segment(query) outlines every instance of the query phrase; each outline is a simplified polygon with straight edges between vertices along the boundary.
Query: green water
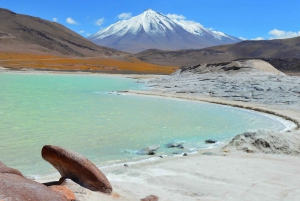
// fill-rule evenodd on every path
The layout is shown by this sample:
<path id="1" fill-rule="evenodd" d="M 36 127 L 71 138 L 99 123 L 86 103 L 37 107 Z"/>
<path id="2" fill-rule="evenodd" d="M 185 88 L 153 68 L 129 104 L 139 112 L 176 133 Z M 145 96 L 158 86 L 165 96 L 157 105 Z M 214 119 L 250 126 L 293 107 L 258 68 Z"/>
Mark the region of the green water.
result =
<path id="1" fill-rule="evenodd" d="M 174 140 L 184 141 L 187 152 L 192 152 L 205 146 L 203 141 L 210 138 L 222 141 L 227 140 L 240 133 L 248 130 L 255 129 L 284 130 L 286 126 L 283 122 L 255 112 L 211 104 L 187 101 L 129 95 L 118 95 L 109 91 L 115 91 L 133 89 L 145 89 L 145 85 L 136 82 L 136 80 L 118 77 L 94 75 L 41 74 L 11 73 L 0 73 L 0 134 L 1 138 L 0 145 L 0 160 L 11 167 L 17 168 L 26 175 L 43 175 L 56 172 L 54 168 L 42 159 L 40 153 L 42 146 L 48 144 L 62 146 L 82 154 L 98 165 L 114 164 L 122 161 L 131 160 L 144 157 L 134 154 L 138 150 L 147 146 L 161 144 L 158 154 L 170 154 L 181 150 L 175 149 L 167 149 L 162 146 Z"/>

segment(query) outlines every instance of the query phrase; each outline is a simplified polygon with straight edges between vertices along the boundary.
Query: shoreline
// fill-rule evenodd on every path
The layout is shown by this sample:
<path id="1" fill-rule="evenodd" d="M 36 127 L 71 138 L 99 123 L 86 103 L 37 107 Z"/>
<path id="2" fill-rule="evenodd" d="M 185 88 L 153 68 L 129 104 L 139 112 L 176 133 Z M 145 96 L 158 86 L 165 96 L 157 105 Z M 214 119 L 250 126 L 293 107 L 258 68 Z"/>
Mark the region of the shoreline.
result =
<path id="1" fill-rule="evenodd" d="M 161 97 L 168 98 L 174 98 L 186 100 L 199 101 L 216 104 L 230 106 L 244 109 L 257 111 L 260 112 L 277 116 L 290 121 L 294 122 L 297 126 L 296 130 L 300 130 L 300 116 L 296 118 L 292 114 L 292 118 L 290 115 L 286 115 L 282 114 L 276 110 L 268 108 L 270 109 L 261 108 L 268 105 L 248 102 L 244 102 L 224 99 L 217 97 L 213 97 L 197 95 L 183 94 L 165 93 L 157 91 L 145 90 L 141 91 L 133 90 L 126 90 L 125 93 L 129 93 L 138 95 L 151 96 Z M 146 74 L 127 74 L 115 73 L 117 74 L 106 72 L 94 72 L 72 71 L 65 71 L 55 70 L 51 71 L 45 70 L 13 70 L 4 68 L 6 69 L 0 69 L 0 73 L 13 73 L 44 74 L 59 74 L 82 75 L 95 75 L 104 76 L 121 77 L 140 80 L 148 80 L 154 78 L 162 77 L 166 75 Z"/>
<path id="2" fill-rule="evenodd" d="M 179 96 L 171 94 L 164 94 L 152 91 L 142 91 L 131 90 L 124 92 L 120 93 L 127 94 L 156 97 L 160 98 L 173 99 L 177 99 L 186 101 L 190 101 L 203 102 L 221 105 L 226 106 L 234 107 L 251 111 L 261 113 L 260 115 L 265 115 L 274 121 L 277 121 L 285 125 L 287 127 L 283 130 L 277 132 L 280 132 L 295 131 L 299 130 L 299 128 L 297 120 L 290 120 L 293 118 L 289 117 L 281 116 L 281 114 L 277 114 L 274 112 L 265 110 L 261 111 L 261 109 L 253 107 L 244 107 L 240 105 L 235 104 L 212 101 L 203 97 L 192 97 L 194 98 L 189 97 Z M 143 164 L 153 160 L 159 158 L 159 156 L 148 157 L 143 159 L 137 158 L 125 160 L 120 160 L 119 162 L 106 165 L 95 165 L 99 168 L 106 168 L 123 166 L 125 164 Z M 220 141 L 220 144 L 211 144 L 211 146 L 201 148 L 195 151 L 195 153 L 188 153 L 191 154 L 197 154 L 202 152 L 211 150 L 218 149 L 227 144 L 232 138 L 230 138 L 229 141 Z M 47 175 L 36 175 L 36 177 L 33 175 L 29 175 L 29 176 L 39 180 L 44 180 L 44 178 L 53 178 L 54 175 L 59 176 L 58 172 Z M 183 154 L 175 154 L 173 155 L 165 155 L 163 156 L 169 158 L 176 157 L 181 157 Z M 280 118 L 289 121 L 294 124 L 289 126 L 284 122 L 280 121 Z M 273 117 L 277 117 L 278 119 L 274 119 Z M 197 99 L 200 98 L 201 100 Z M 134 79 L 134 78 L 128 77 Z M 116 75 L 111 75 L 114 76 Z M 136 75 L 131 75 L 134 76 Z"/>
<path id="3" fill-rule="evenodd" d="M 153 157 L 139 161 L 127 162 L 125 167 L 123 163 L 115 165 L 103 166 L 98 166 L 112 184 L 114 190 L 112 195 L 106 195 L 99 193 L 89 191 L 88 195 L 76 194 L 79 200 L 90 201 L 105 200 L 109 201 L 114 200 L 123 200 L 121 201 L 137 200 L 152 194 L 157 195 L 162 201 L 177 200 L 185 200 L 189 201 L 200 200 L 214 200 L 218 201 L 229 200 L 234 200 L 239 201 L 241 196 L 246 196 L 244 200 L 284 200 L 289 201 L 298 200 L 299 190 L 294 190 L 289 193 L 283 194 L 291 189 L 300 189 L 299 177 L 296 173 L 300 164 L 297 156 L 256 153 L 257 154 L 250 154 L 238 151 L 232 151 L 222 150 L 226 143 L 219 146 L 199 150 L 194 154 L 188 154 L 188 156 L 176 155 L 175 156 Z M 277 109 L 260 104 L 240 102 L 221 99 L 219 98 L 187 96 L 186 94 L 173 94 L 149 91 L 128 91 L 127 93 L 138 95 L 146 95 L 159 97 L 174 98 L 196 101 L 201 101 L 253 110 L 282 117 L 297 122 L 298 127 L 291 132 L 300 135 L 299 128 L 300 116 L 297 112 L 284 109 Z M 47 182 L 59 179 L 59 174 L 54 177 L 47 177 L 36 178 L 40 182 Z M 281 193 L 273 196 L 273 191 Z M 295 183 L 291 187 L 289 183 Z M 291 133 L 285 132 L 286 136 Z M 269 180 L 273 182 L 264 182 Z M 252 171 L 254 167 L 256 171 Z"/>
<path id="4" fill-rule="evenodd" d="M 127 91 L 121 91 L 121 94 L 126 94 L 144 96 L 149 96 L 153 97 L 179 100 L 188 101 L 203 102 L 221 105 L 226 106 L 239 108 L 240 109 L 249 110 L 253 112 L 257 112 L 261 115 L 265 115 L 274 121 L 279 122 L 286 126 L 284 130 L 277 131 L 279 132 L 284 132 L 296 130 L 299 130 L 299 127 L 296 121 L 291 121 L 289 117 L 285 118 L 279 114 L 278 116 L 270 111 L 266 112 L 261 110 L 254 107 L 245 107 L 235 104 L 218 102 L 212 101 L 203 97 L 186 97 L 181 95 L 161 93 L 147 90 L 142 91 L 132 90 Z M 154 156 L 149 156 L 149 158 L 138 158 L 119 160 L 115 163 L 110 163 L 102 165 L 94 164 L 99 168 L 110 168 L 123 166 L 125 164 L 146 164 L 150 161 L 154 160 L 158 160 L 159 156 L 158 155 Z M 192 155 L 200 153 L 204 151 L 215 150 L 219 150 L 225 145 L 229 143 L 232 138 L 225 141 L 217 141 L 221 144 L 212 144 L 207 147 L 199 148 L 193 153 L 189 153 L 189 155 L 193 154 Z M 47 182 L 51 181 L 44 178 L 52 178 L 60 175 L 57 173 L 52 173 L 48 175 L 30 175 L 28 176 L 33 177 L 38 180 L 42 180 L 43 182 Z M 162 157 L 167 158 L 181 157 L 182 154 L 176 154 L 172 155 L 165 155 Z M 141 79 L 139 78 L 135 78 L 136 75 L 132 75 L 129 77 L 126 75 L 122 75 L 118 75 L 119 76 L 134 79 Z M 288 127 L 287 123 L 295 124 Z M 280 120 L 286 120 L 290 122 L 284 122 Z M 107 76 L 116 76 L 108 74 Z M 146 78 L 140 78 L 143 79 L 148 79 L 147 75 Z M 278 119 L 273 118 L 277 117 Z M 200 98 L 201 100 L 197 99 Z"/>
<path id="5" fill-rule="evenodd" d="M 253 154 L 237 151 L 227 151 L 222 149 L 222 146 L 199 150 L 197 153 L 186 156 L 176 156 L 152 157 L 156 160 L 146 159 L 141 162 L 128 162 L 128 167 L 121 164 L 113 166 L 98 166 L 112 184 L 114 190 L 112 195 L 107 195 L 100 193 L 89 191 L 85 194 L 79 193 L 75 193 L 78 200 L 87 201 L 108 200 L 138 200 L 149 195 L 153 194 L 158 196 L 160 201 L 175 200 L 184 200 L 188 201 L 201 200 L 214 201 L 229 200 L 234 200 L 239 201 L 241 196 L 246 200 L 266 200 L 264 201 L 283 200 L 289 201 L 298 200 L 300 192 L 300 176 L 298 172 L 300 164 L 297 156 L 269 154 Z M 153 91 L 128 91 L 128 93 L 140 95 L 182 99 L 196 101 L 200 101 L 242 108 L 279 116 L 287 120 L 292 120 L 298 127 L 289 132 L 283 133 L 289 136 L 292 134 L 299 135 L 300 115 L 299 111 L 277 108 L 271 105 L 253 103 L 228 100 L 223 98 L 177 93 L 165 93 L 157 90 Z M 59 172 L 49 175 L 35 178 L 38 182 L 43 183 L 51 181 L 57 181 L 60 177 Z M 151 75 L 144 78 L 134 75 L 132 79 L 150 79 Z M 116 74 L 105 74 L 109 76 L 116 76 Z M 123 77 L 130 77 L 127 75 L 119 75 Z M 99 75 L 105 75 L 101 73 Z"/>
<path id="6" fill-rule="evenodd" d="M 156 74 L 138 73 L 134 73 L 122 74 L 122 72 L 116 72 L 112 73 L 107 71 L 98 71 L 100 72 L 92 71 L 71 71 L 65 70 L 67 71 L 55 70 L 51 71 L 47 70 L 35 70 L 31 69 L 21 70 L 1 69 L 1 65 L 0 68 L 0 73 L 8 73 L 17 74 L 15 73 L 22 74 L 47 74 L 60 75 L 58 74 L 67 75 L 87 75 L 104 76 L 108 76 L 121 77 L 135 79 L 145 80 L 161 77 L 166 75 Z"/>
<path id="7" fill-rule="evenodd" d="M 164 93 L 157 91 L 139 91 L 129 90 L 127 93 L 146 96 L 162 97 L 167 98 L 173 98 L 187 100 L 204 102 L 222 105 L 235 107 L 264 113 L 269 114 L 280 117 L 286 120 L 293 122 L 297 127 L 292 130 L 299 130 L 300 128 L 300 115 L 294 114 L 296 115 L 291 115 L 291 111 L 279 109 L 268 108 L 266 107 L 267 105 L 248 102 L 244 102 L 231 100 L 223 99 L 218 97 L 214 97 L 202 96 L 198 95 L 194 96 L 189 94 L 184 94 Z M 267 108 L 262 108 L 265 107 Z"/>

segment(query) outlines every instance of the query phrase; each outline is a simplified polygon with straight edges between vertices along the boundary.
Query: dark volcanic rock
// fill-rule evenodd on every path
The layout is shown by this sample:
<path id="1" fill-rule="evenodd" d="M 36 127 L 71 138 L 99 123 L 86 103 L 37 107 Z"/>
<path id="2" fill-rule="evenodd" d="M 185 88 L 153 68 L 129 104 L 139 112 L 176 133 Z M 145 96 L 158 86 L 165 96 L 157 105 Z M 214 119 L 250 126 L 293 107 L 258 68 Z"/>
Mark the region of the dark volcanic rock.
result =
<path id="1" fill-rule="evenodd" d="M 184 148 L 183 143 L 184 142 L 172 142 L 165 145 L 166 148 L 175 148 L 176 147 L 182 149 Z"/>
<path id="2" fill-rule="evenodd" d="M 157 145 L 153 145 L 155 146 L 150 146 L 140 150 L 140 151 L 137 152 L 137 154 L 142 155 L 154 155 L 156 150 L 161 146 Z"/>
<path id="3" fill-rule="evenodd" d="M 217 142 L 216 140 L 208 139 L 210 140 L 205 140 L 205 143 L 209 144 L 213 144 Z"/>
<path id="4" fill-rule="evenodd" d="M 14 174 L 1 173 L 0 176 L 0 200 L 19 201 L 42 201 L 40 200 L 47 201 L 67 201 L 67 198 L 45 186 L 45 185 L 39 183 L 28 179 L 26 179 L 18 175 Z"/>
<path id="5" fill-rule="evenodd" d="M 110 183 L 104 174 L 90 161 L 85 157 L 77 153 L 63 148 L 58 146 L 45 145 L 42 150 L 42 157 L 51 164 L 58 170 L 62 177 L 70 178 L 75 182 L 90 190 L 94 191 L 98 191 L 109 194 L 112 192 L 112 187 Z"/>
<path id="6" fill-rule="evenodd" d="M 20 171 L 6 166 L 4 163 L 0 162 L 0 173 L 5 173 L 18 175 L 22 177 L 24 177 Z"/>

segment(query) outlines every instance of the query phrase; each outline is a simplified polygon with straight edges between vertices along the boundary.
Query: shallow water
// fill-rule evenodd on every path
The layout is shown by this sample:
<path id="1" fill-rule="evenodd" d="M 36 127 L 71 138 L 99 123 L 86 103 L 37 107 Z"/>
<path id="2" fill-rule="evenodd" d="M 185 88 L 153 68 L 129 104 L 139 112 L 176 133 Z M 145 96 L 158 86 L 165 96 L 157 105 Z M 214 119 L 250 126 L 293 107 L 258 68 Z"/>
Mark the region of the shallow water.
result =
<path id="1" fill-rule="evenodd" d="M 18 169 L 26 175 L 43 175 L 56 172 L 54 168 L 42 159 L 40 153 L 42 147 L 47 144 L 58 145 L 83 154 L 97 165 L 105 165 L 143 157 L 136 155 L 135 152 L 144 147 L 157 144 L 162 145 L 157 154 L 170 154 L 183 151 L 192 152 L 205 146 L 204 139 L 215 139 L 221 141 L 227 140 L 245 131 L 256 129 L 282 130 L 287 127 L 281 119 L 256 112 L 212 104 L 172 99 L 158 98 L 129 95 L 119 95 L 109 91 L 115 91 L 133 89 L 145 89 L 145 85 L 136 82 L 136 80 L 112 76 L 88 75 L 5 73 L 0 73 L 0 80 L 0 150 L 1 154 L 0 160 L 10 166 Z M 164 145 L 174 140 L 184 141 L 185 150 L 164 148 Z"/>

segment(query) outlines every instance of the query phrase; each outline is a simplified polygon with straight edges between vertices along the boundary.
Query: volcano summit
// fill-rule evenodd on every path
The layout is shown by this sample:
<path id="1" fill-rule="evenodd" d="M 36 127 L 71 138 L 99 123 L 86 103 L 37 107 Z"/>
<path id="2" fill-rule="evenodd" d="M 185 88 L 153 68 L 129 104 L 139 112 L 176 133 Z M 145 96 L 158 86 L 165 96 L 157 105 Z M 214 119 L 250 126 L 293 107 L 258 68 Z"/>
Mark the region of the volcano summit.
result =
<path id="1" fill-rule="evenodd" d="M 172 19 L 161 13 L 149 9 L 139 15 L 131 18 L 127 20 L 123 20 L 111 25 L 107 28 L 103 29 L 89 37 L 89 39 L 97 44 L 118 49 L 120 50 L 134 53 L 148 49 L 174 50 L 183 49 L 198 49 L 211 46 L 235 43 L 241 40 L 218 31 L 211 31 L 205 28 L 200 24 L 196 22 L 190 21 Z"/>

